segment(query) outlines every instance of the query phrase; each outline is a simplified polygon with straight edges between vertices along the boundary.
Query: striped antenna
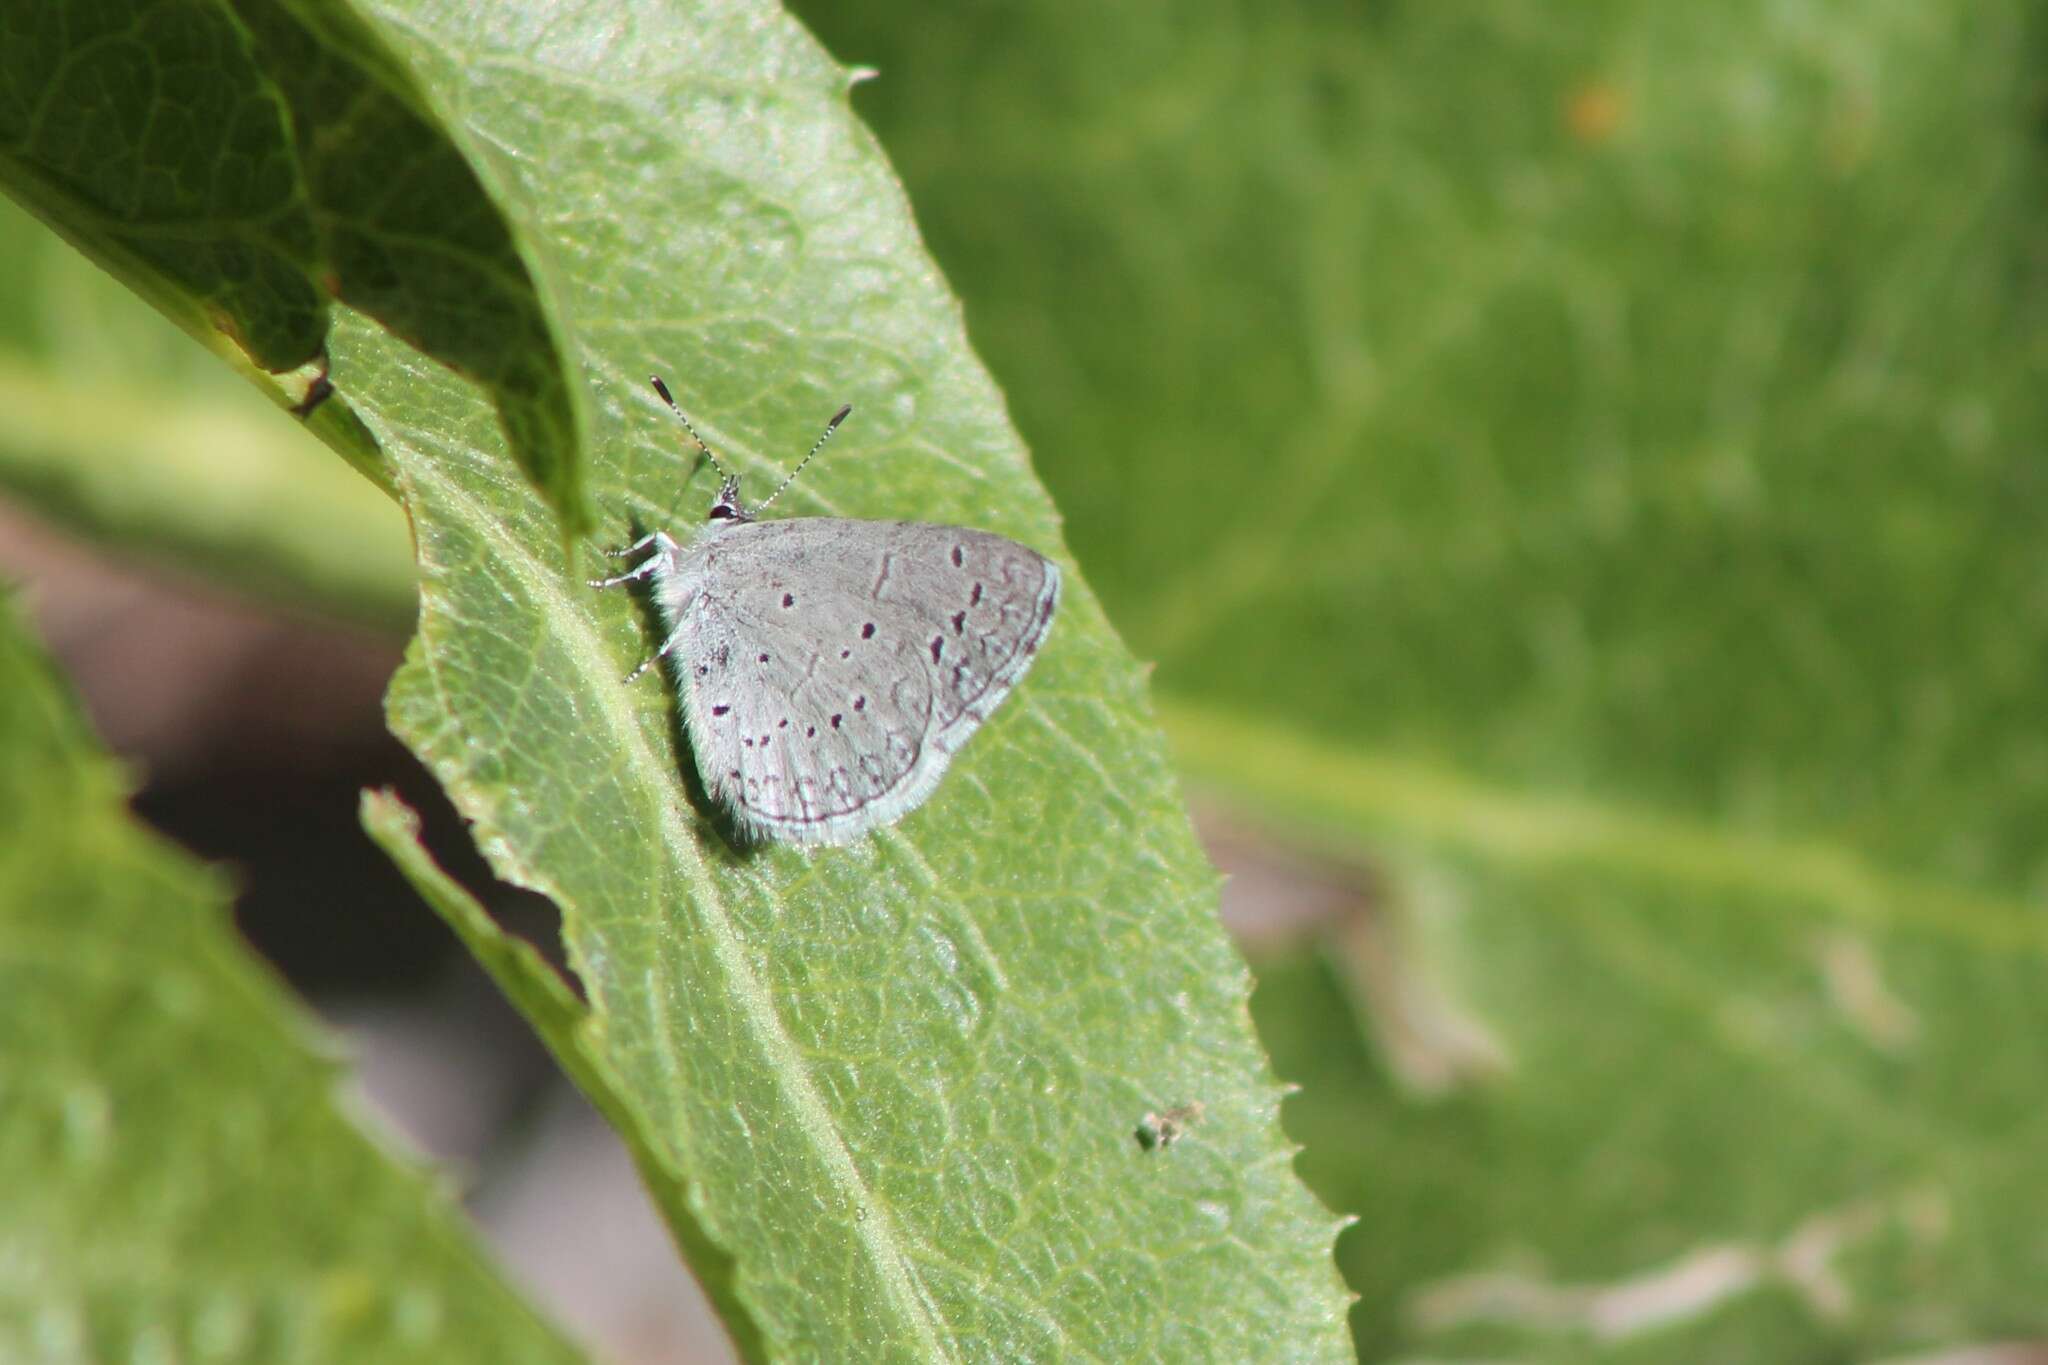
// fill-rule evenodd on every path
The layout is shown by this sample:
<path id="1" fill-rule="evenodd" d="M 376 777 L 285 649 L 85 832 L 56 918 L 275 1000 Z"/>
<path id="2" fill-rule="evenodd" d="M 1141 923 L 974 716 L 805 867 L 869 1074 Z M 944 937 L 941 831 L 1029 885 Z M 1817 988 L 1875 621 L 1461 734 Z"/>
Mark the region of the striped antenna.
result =
<path id="1" fill-rule="evenodd" d="M 675 401 L 661 377 L 656 374 L 649 379 L 656 392 L 671 410 L 703 454 L 722 477 L 729 479 L 733 477 L 720 463 L 709 446 L 697 432 Z"/>
<path id="2" fill-rule="evenodd" d="M 850 415 L 853 407 L 849 404 L 844 406 L 831 418 L 823 432 L 806 455 L 767 499 L 755 509 L 756 513 L 763 511 L 793 482 L 803 469 L 827 442 L 845 419 Z"/>

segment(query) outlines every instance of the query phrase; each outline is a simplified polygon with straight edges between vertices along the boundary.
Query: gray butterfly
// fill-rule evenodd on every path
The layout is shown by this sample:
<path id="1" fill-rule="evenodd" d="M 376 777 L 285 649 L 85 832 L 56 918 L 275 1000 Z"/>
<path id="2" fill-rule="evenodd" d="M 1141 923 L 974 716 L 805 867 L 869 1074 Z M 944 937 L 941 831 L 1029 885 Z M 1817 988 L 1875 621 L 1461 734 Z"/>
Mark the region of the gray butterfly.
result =
<path id="1" fill-rule="evenodd" d="M 723 469 L 656 376 L 654 386 L 723 479 L 703 532 L 685 547 L 658 530 L 613 555 L 647 557 L 626 573 L 591 583 L 598 588 L 647 579 L 668 637 L 626 680 L 630 681 L 664 657 L 674 658 L 682 716 L 706 792 L 747 840 L 835 846 L 902 817 L 930 797 L 951 758 L 1026 673 L 1050 626 L 1062 586 L 1058 566 L 1023 545 L 988 532 L 932 524 L 815 517 L 763 522 L 754 520 L 793 480 L 852 410 L 843 407 L 804 459 L 758 510 L 740 501 L 738 480 Z"/>

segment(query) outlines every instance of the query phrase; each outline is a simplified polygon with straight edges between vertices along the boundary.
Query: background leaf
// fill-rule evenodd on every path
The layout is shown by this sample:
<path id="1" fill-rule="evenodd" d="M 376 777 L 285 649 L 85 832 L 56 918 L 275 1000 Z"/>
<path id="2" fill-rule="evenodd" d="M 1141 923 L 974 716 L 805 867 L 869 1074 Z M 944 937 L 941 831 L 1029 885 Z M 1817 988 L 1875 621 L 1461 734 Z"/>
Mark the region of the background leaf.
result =
<path id="1" fill-rule="evenodd" d="M 327 304 L 312 279 L 321 250 L 293 154 L 289 116 L 229 7 L 202 2 L 145 6 L 119 3 L 40 7 L 11 14 L 0 64 L 0 144 L 9 192 L 204 340 L 214 327 L 234 338 L 257 367 L 277 373 L 315 359 L 327 328 Z"/>
<path id="2" fill-rule="evenodd" d="M 14 501 L 119 553 L 213 578 L 243 595 L 396 628 L 410 627 L 418 594 L 403 514 L 384 491 L 343 465 L 296 421 L 204 352 L 125 288 L 8 202 L 0 201 L 0 412 L 0 480 Z M 360 473 L 387 478 L 366 431 L 359 446 L 346 441 L 347 424 L 316 418 Z"/>
<path id="3" fill-rule="evenodd" d="M 42 1360 L 444 1361 L 454 1357 L 530 1362 L 576 1359 L 478 1257 L 461 1222 L 417 1174 L 399 1169 L 335 1110 L 338 1068 L 312 1050 L 313 1033 L 232 935 L 222 880 L 139 830 L 124 812 L 118 779 L 8 611 L 0 620 L 0 858 L 0 1253 L 0 1356 Z"/>
<path id="4" fill-rule="evenodd" d="M 490 192 L 400 61 L 346 7 L 265 0 L 189 0 L 160 4 L 102 3 L 36 7 L 10 19 L 0 54 L 0 184 L 31 211 L 226 359 L 225 333 L 255 366 L 273 373 L 318 363 L 328 334 L 330 294 L 377 318 L 434 357 L 483 383 L 497 402 L 512 454 L 573 532 L 591 524 L 582 493 L 580 391 L 569 381 L 542 294 Z M 340 407 L 324 423 L 346 422 Z"/>
<path id="5" fill-rule="evenodd" d="M 883 72 L 862 94 L 1069 519 L 1076 551 L 1136 648 L 1158 657 L 1162 709 L 1186 763 L 1265 825 L 1372 868 L 1364 893 L 1383 915 L 1271 965 L 1258 1010 L 1284 1073 L 1310 1082 L 1289 1110 L 1317 1188 L 1364 1219 L 1341 1243 L 1366 1356 L 1821 1360 L 2048 1331 L 2029 1231 L 2041 1222 L 2039 894 L 2048 868 L 2048 736 L 2042 727 L 2044 379 L 2038 4 L 1943 9 L 1605 4 L 1535 17 L 1522 6 L 969 7 L 894 16 L 810 0 L 798 7 L 838 51 Z M 1437 1070 L 1429 1091 L 1411 1062 L 1418 1035 Z"/>

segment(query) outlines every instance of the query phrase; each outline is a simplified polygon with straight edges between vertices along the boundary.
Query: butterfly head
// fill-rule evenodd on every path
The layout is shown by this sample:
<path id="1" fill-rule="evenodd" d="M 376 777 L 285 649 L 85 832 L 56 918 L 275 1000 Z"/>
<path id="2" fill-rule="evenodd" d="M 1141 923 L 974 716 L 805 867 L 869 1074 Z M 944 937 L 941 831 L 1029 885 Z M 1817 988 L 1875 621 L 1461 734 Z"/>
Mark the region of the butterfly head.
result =
<path id="1" fill-rule="evenodd" d="M 707 520 L 743 522 L 752 520 L 752 515 L 741 500 L 739 479 L 735 476 L 728 475 L 721 484 L 718 492 L 707 514 Z"/>

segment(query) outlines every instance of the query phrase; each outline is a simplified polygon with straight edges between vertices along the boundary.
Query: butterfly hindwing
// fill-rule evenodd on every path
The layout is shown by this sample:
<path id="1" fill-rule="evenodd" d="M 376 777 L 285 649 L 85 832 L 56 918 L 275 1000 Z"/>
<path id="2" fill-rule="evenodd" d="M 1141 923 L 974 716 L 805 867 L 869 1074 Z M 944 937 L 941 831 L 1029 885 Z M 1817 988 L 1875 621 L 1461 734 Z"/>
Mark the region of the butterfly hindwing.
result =
<path id="1" fill-rule="evenodd" d="M 1026 547 L 991 533 L 924 524 L 807 518 L 735 525 L 704 536 L 681 555 L 673 597 L 682 614 L 676 669 L 686 694 L 685 720 L 707 791 L 749 836 L 839 844 L 915 809 L 935 787 L 950 758 L 1027 670 L 1050 624 L 1061 587 L 1057 567 Z"/>

